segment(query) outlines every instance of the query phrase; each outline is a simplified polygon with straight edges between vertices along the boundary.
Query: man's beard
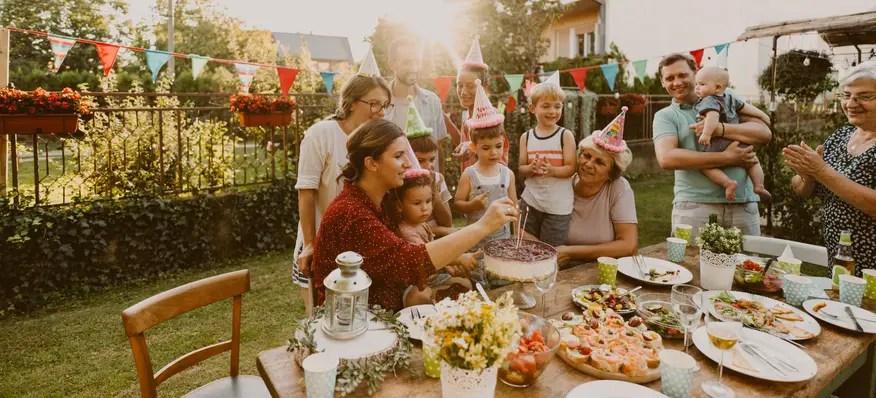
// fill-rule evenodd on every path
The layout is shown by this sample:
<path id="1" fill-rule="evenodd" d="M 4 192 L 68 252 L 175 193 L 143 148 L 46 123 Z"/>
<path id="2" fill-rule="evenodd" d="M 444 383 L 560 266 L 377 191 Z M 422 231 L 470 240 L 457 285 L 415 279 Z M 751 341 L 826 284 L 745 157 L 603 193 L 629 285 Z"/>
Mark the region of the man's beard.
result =
<path id="1" fill-rule="evenodd" d="M 418 78 L 416 73 L 407 73 L 399 76 L 399 81 L 406 85 L 411 86 L 415 85 L 417 82 Z"/>

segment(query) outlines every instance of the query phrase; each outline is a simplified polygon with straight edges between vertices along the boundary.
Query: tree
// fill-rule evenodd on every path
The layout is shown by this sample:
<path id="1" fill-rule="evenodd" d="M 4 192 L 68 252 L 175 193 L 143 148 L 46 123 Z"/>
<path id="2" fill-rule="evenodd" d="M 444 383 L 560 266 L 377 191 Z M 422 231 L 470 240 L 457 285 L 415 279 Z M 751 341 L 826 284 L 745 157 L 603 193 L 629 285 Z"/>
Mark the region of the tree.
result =
<path id="1" fill-rule="evenodd" d="M 0 0 L 0 26 L 10 26 L 102 41 L 118 41 L 128 37 L 131 25 L 119 17 L 127 12 L 127 2 L 123 0 L 63 0 L 43 1 L 21 0 Z M 41 86 L 51 89 L 59 89 L 61 85 L 74 87 L 83 82 L 90 83 L 93 88 L 98 80 L 96 74 L 100 66 L 94 46 L 78 44 L 71 49 L 66 58 L 59 74 L 52 73 L 49 65 L 52 57 L 48 40 L 44 37 L 21 33 L 13 33 L 10 40 L 11 51 L 10 80 L 22 89 L 31 89 Z"/>
<path id="2" fill-rule="evenodd" d="M 468 43 L 475 34 L 479 35 L 484 58 L 489 64 L 492 70 L 505 73 L 524 73 L 531 72 L 539 65 L 539 59 L 548 49 L 549 41 L 540 34 L 561 16 L 565 8 L 560 0 L 477 0 L 472 2 L 465 16 L 470 32 L 464 32 Z"/>
<path id="3" fill-rule="evenodd" d="M 775 89 L 776 93 L 784 96 L 792 101 L 805 102 L 811 101 L 820 94 L 835 87 L 836 83 L 831 76 L 832 63 L 827 56 L 815 51 L 792 50 L 778 56 L 775 63 L 778 67 L 775 74 L 775 86 L 773 86 L 773 62 L 764 70 L 759 78 L 759 85 L 765 90 Z"/>

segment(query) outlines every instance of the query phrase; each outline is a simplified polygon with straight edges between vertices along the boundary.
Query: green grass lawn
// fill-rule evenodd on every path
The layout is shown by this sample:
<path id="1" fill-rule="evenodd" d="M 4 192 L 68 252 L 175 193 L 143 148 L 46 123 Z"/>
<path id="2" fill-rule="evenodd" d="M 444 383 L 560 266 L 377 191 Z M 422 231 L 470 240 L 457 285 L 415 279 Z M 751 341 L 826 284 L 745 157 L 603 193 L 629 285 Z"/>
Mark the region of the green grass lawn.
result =
<path id="1" fill-rule="evenodd" d="M 159 281 L 126 285 L 73 302 L 58 303 L 53 307 L 31 315 L 4 319 L 0 326 L 0 397 L 139 397 L 134 367 L 128 343 L 121 324 L 121 311 L 142 299 L 185 283 L 216 274 L 246 268 L 252 272 L 252 290 L 243 297 L 241 368 L 242 374 L 256 374 L 255 357 L 259 351 L 285 344 L 303 310 L 298 294 L 289 277 L 290 252 L 272 254 L 175 274 Z M 155 370 L 178 356 L 197 348 L 230 338 L 230 299 L 190 313 L 156 327 L 146 334 Z M 636 195 L 641 246 L 662 242 L 669 232 L 672 191 L 672 175 L 660 175 L 631 181 Z M 211 359 L 170 379 L 158 388 L 160 396 L 179 396 L 204 383 L 228 375 L 228 353 Z"/>

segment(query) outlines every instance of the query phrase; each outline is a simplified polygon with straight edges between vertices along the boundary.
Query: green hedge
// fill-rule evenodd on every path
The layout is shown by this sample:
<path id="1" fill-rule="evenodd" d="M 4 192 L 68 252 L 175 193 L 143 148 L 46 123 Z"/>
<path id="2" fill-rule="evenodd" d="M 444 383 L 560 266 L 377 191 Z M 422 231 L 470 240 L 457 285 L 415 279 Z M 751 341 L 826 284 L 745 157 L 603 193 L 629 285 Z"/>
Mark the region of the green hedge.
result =
<path id="1" fill-rule="evenodd" d="M 292 247 L 297 224 L 297 198 L 293 178 L 239 192 L 168 199 L 154 198 L 99 202 L 72 206 L 16 209 L 7 203 L 0 203 L 0 315 L 29 311 L 71 295 L 96 290 L 129 280 L 153 278 L 165 273 L 196 266 L 213 261 L 262 253 Z"/>

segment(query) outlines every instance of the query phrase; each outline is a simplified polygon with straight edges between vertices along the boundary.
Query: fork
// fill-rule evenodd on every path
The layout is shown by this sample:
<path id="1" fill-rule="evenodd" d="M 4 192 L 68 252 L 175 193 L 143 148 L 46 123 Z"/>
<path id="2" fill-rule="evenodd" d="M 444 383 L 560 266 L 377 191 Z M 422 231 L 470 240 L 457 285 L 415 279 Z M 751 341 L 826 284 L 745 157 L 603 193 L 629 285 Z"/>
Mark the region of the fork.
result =
<path id="1" fill-rule="evenodd" d="M 636 254 L 633 258 L 635 264 L 639 275 L 641 279 L 645 280 L 645 274 L 642 267 L 645 265 L 645 261 L 642 255 Z"/>
<path id="2" fill-rule="evenodd" d="M 779 367 L 774 364 L 767 358 L 752 346 L 746 343 L 740 341 L 740 346 L 742 350 L 749 354 L 758 358 L 764 363 L 768 365 L 782 375 L 786 377 L 787 373 Z"/>
<path id="3" fill-rule="evenodd" d="M 845 321 L 851 319 L 849 318 L 842 318 L 838 316 L 823 309 L 822 309 L 818 311 L 818 312 L 832 319 L 841 321 Z M 862 321 L 876 323 L 876 320 L 867 319 L 859 317 L 857 317 L 857 321 Z"/>
<path id="4" fill-rule="evenodd" d="M 743 349 L 747 349 L 755 352 L 763 359 L 768 360 L 766 354 L 761 351 L 756 345 L 747 342 L 739 341 L 740 345 Z M 798 372 L 799 370 L 795 367 L 782 359 L 777 357 L 771 356 L 773 360 L 777 362 L 780 365 L 791 371 Z"/>

